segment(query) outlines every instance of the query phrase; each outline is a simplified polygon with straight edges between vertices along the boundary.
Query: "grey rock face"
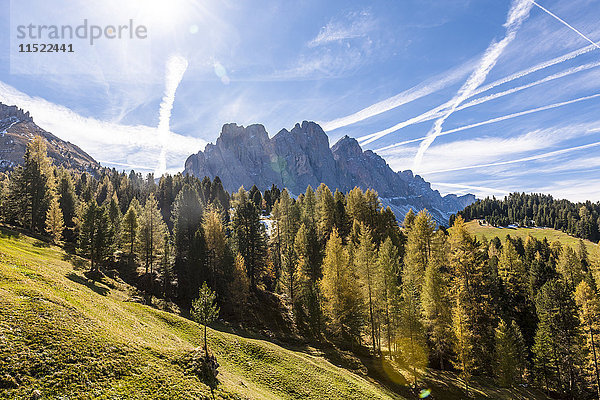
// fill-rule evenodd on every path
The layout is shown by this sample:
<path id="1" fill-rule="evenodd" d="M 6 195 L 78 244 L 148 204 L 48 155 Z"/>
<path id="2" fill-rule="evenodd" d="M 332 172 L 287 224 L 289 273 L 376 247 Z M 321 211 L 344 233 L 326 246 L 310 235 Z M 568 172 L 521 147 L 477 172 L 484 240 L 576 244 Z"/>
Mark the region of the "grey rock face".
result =
<path id="1" fill-rule="evenodd" d="M 36 136 L 41 136 L 46 142 L 48 155 L 57 166 L 91 172 L 101 166 L 89 155 L 72 143 L 64 141 L 36 125 L 29 113 L 15 106 L 10 106 L 0 103 L 0 172 L 8 171 L 23 163 L 23 158 L 28 142 Z"/>
<path id="2" fill-rule="evenodd" d="M 185 161 L 185 172 L 200 177 L 220 177 L 226 190 L 237 191 L 241 185 L 248 189 L 255 184 L 261 191 L 270 188 L 272 184 L 287 188 L 293 195 L 303 193 L 309 185 L 316 189 L 323 182 L 333 190 L 338 189 L 345 192 L 357 186 L 365 190 L 370 188 L 377 191 L 384 206 L 390 206 L 400 221 L 411 207 L 415 211 L 427 208 L 438 222 L 447 223 L 449 216 L 475 201 L 475 195 L 448 195 L 443 197 L 418 175 L 414 176 L 411 171 L 394 172 L 382 158 L 370 150 L 363 151 L 356 140 L 347 136 L 342 138 L 330 148 L 328 137 L 317 123 L 304 121 L 290 130 L 283 129 L 270 139 L 263 125 L 239 126 L 235 124 L 225 124 L 215 144 L 208 144 L 205 150 L 191 156 Z"/>

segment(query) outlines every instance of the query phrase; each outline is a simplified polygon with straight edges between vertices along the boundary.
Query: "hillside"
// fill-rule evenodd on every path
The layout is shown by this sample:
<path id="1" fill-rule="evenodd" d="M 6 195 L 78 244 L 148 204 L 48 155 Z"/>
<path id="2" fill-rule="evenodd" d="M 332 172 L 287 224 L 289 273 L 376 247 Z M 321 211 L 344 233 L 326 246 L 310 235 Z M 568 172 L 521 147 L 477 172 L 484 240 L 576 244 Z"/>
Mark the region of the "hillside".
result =
<path id="1" fill-rule="evenodd" d="M 210 398 L 210 388 L 189 371 L 186 356 L 201 344 L 201 332 L 197 325 L 184 318 L 137 303 L 135 290 L 118 279 L 102 278 L 99 283 L 86 279 L 87 261 L 39 240 L 2 228 L 0 232 L 0 368 L 0 399 L 33 398 L 57 399 L 67 395 L 69 399 L 89 398 L 150 399 L 189 399 Z M 217 398 L 388 399 L 417 398 L 404 386 L 398 386 L 405 397 L 395 394 L 366 376 L 335 366 L 314 349 L 287 349 L 261 339 L 209 329 L 209 348 L 217 355 L 220 365 L 219 384 L 215 392 Z M 453 374 L 436 373 L 427 376 L 433 395 L 429 398 L 460 399 L 461 395 L 460 383 Z M 521 389 L 512 391 L 475 387 L 478 398 L 546 398 Z"/>
<path id="2" fill-rule="evenodd" d="M 329 138 L 320 126 L 313 122 L 304 121 L 290 130 L 283 129 L 270 138 L 263 125 L 257 124 L 244 127 L 233 124 L 224 124 L 215 144 L 208 144 L 204 150 L 192 155 L 185 161 L 185 172 L 201 178 L 219 176 L 226 190 L 236 192 L 242 184 L 248 190 L 255 184 L 262 192 L 274 184 L 281 188 L 286 188 L 295 195 L 305 192 L 309 184 L 315 189 L 323 182 L 333 191 L 347 192 L 356 187 L 375 190 L 379 195 L 385 207 L 389 206 L 401 222 L 409 209 L 420 210 L 426 208 L 439 223 L 447 225 L 450 215 L 462 209 L 476 200 L 473 195 L 447 195 L 442 197 L 438 191 L 432 189 L 429 183 L 409 170 L 398 172 L 393 171 L 383 158 L 370 150 L 363 151 L 356 139 L 345 136 L 330 147 Z"/>
<path id="3" fill-rule="evenodd" d="M 54 165 L 89 172 L 100 167 L 98 163 L 89 155 L 77 146 L 69 142 L 64 141 L 36 125 L 29 113 L 15 106 L 8 106 L 0 103 L 0 173 L 10 170 L 23 163 L 23 157 L 28 142 L 35 136 L 40 136 L 45 140 L 48 151 L 48 155 L 52 160 Z"/>
<path id="4" fill-rule="evenodd" d="M 524 241 L 529 235 L 539 240 L 546 238 L 549 242 L 558 241 L 575 249 L 579 247 L 579 239 L 557 230 L 548 228 L 518 228 L 496 227 L 484 223 L 480 225 L 479 221 L 475 220 L 466 223 L 468 231 L 481 239 L 484 235 L 488 240 L 498 236 L 503 242 L 508 234 L 514 238 L 521 237 Z M 587 249 L 591 260 L 597 265 L 600 260 L 600 246 L 588 240 L 584 240 Z"/>

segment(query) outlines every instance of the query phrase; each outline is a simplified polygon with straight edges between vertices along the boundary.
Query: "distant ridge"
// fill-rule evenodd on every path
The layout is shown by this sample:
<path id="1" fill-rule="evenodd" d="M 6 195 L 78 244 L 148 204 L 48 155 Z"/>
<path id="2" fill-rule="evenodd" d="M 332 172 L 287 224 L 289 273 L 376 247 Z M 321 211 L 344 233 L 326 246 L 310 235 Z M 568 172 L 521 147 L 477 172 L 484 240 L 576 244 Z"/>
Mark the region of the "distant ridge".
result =
<path id="1" fill-rule="evenodd" d="M 474 195 L 469 194 L 461 196 L 449 195 L 442 197 L 438 191 L 431 189 L 430 184 L 410 171 L 394 172 L 382 158 L 371 150 L 363 151 L 356 140 L 346 136 L 330 147 L 328 137 L 318 123 L 305 121 L 294 126 L 290 131 L 283 129 L 270 139 L 263 125 L 256 124 L 245 127 L 233 123 L 225 124 L 215 144 L 208 144 L 204 150 L 192 155 L 186 160 L 184 172 L 200 177 L 207 176 L 211 178 L 219 175 L 227 191 L 235 191 L 242 185 L 248 189 L 253 185 L 264 191 L 273 184 L 286 188 L 294 194 L 303 193 L 309 184 L 315 189 L 323 182 L 332 190 L 338 189 L 345 192 L 357 186 L 365 190 L 371 188 L 377 191 L 384 206 L 390 206 L 400 220 L 410 209 L 419 210 L 427 208 L 438 222 L 447 224 L 450 215 L 462 209 L 476 200 Z"/>
<path id="2" fill-rule="evenodd" d="M 49 156 L 55 165 L 77 170 L 90 172 L 100 167 L 97 161 L 77 146 L 59 138 L 36 125 L 29 113 L 15 106 L 11 106 L 0 103 L 0 172 L 5 172 L 13 169 L 17 166 L 22 164 L 27 143 L 36 136 L 40 136 L 45 139 Z"/>

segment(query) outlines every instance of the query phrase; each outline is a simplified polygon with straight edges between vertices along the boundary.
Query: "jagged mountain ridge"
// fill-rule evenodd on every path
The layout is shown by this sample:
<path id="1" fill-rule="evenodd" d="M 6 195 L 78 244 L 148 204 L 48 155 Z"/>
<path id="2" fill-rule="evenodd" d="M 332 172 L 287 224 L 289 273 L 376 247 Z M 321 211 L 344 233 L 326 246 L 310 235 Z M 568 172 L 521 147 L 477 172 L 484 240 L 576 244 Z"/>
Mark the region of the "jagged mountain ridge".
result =
<path id="1" fill-rule="evenodd" d="M 400 220 L 410 209 L 419 210 L 427 208 L 438 222 L 446 224 L 450 215 L 462 209 L 475 201 L 475 195 L 447 195 L 442 197 L 438 191 L 431 189 L 430 184 L 410 171 L 394 172 L 382 157 L 370 150 L 363 151 L 356 140 L 346 136 L 330 147 L 328 137 L 319 125 L 313 122 L 304 121 L 290 130 L 283 129 L 270 139 L 263 125 L 256 124 L 245 127 L 233 123 L 225 124 L 215 144 L 208 144 L 204 150 L 192 155 L 186 160 L 184 172 L 200 177 L 207 176 L 211 178 L 219 175 L 227 191 L 236 191 L 241 185 L 248 189 L 253 185 L 264 191 L 273 184 L 286 188 L 294 194 L 304 193 L 308 184 L 315 188 L 323 182 L 333 190 L 337 189 L 346 192 L 357 186 L 364 190 L 371 188 L 377 191 L 384 206 L 390 206 Z"/>
<path id="2" fill-rule="evenodd" d="M 31 140 L 36 136 L 40 136 L 46 140 L 48 155 L 57 166 L 84 171 L 93 171 L 101 166 L 92 157 L 75 145 L 59 138 L 36 125 L 29 113 L 15 106 L 10 106 L 0 103 L 0 172 L 5 172 L 13 169 L 17 166 L 22 164 L 27 144 Z"/>

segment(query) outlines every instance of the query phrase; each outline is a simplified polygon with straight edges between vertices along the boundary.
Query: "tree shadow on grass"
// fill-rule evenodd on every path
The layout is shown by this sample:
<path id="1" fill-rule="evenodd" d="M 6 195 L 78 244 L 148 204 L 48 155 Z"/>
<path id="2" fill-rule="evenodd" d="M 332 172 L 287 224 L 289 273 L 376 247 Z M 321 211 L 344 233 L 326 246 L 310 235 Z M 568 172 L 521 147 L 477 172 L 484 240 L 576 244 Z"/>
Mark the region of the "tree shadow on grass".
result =
<path id="1" fill-rule="evenodd" d="M 18 232 L 8 228 L 4 227 L 0 227 L 0 238 L 11 239 L 16 239 L 20 238 L 21 234 Z"/>
<path id="2" fill-rule="evenodd" d="M 89 263 L 87 260 L 81 258 L 69 253 L 65 253 L 62 257 L 64 261 L 68 261 L 69 262 L 73 265 L 75 270 L 81 270 L 88 269 Z"/>
<path id="3" fill-rule="evenodd" d="M 51 247 L 51 245 L 50 243 L 37 239 L 33 244 L 34 247 L 43 248 L 47 248 Z"/>
<path id="4" fill-rule="evenodd" d="M 105 297 L 110 291 L 107 287 L 98 286 L 95 281 L 86 278 L 78 275 L 72 272 L 66 275 L 67 278 L 72 281 L 86 286 L 95 292 Z"/>

